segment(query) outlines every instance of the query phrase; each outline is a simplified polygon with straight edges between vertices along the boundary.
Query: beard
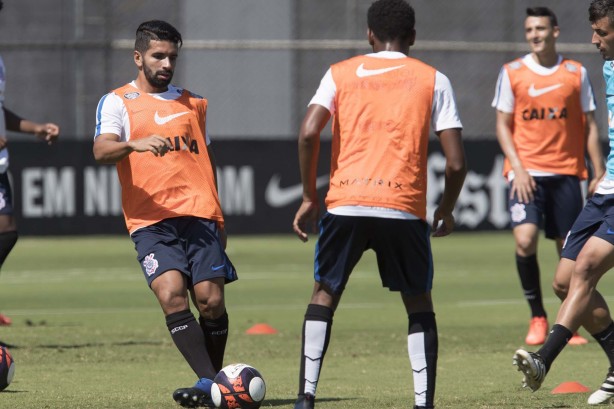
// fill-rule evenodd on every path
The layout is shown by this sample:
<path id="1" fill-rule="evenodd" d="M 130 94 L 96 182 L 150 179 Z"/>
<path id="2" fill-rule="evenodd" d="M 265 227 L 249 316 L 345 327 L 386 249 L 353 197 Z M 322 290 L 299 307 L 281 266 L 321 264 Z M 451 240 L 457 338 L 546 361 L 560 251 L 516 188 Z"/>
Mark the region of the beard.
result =
<path id="1" fill-rule="evenodd" d="M 156 73 L 154 73 L 148 66 L 143 66 L 143 70 L 145 75 L 145 77 L 149 84 L 156 88 L 167 88 L 171 81 L 173 76 L 173 71 L 168 71 L 165 73 L 170 74 L 168 79 L 162 78 L 158 78 Z"/>

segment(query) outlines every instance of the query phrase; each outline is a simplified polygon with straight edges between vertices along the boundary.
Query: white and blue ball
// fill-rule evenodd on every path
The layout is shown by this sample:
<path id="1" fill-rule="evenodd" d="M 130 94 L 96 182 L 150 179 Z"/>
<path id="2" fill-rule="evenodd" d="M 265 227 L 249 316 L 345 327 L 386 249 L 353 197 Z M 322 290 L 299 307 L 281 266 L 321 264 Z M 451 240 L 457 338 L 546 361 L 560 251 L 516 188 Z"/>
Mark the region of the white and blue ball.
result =
<path id="1" fill-rule="evenodd" d="M 224 409 L 258 409 L 261 405 L 266 393 L 266 386 L 262 375 L 253 367 L 249 365 L 241 363 L 226 365 L 216 376 L 211 391 L 211 396 L 215 406 Z"/>

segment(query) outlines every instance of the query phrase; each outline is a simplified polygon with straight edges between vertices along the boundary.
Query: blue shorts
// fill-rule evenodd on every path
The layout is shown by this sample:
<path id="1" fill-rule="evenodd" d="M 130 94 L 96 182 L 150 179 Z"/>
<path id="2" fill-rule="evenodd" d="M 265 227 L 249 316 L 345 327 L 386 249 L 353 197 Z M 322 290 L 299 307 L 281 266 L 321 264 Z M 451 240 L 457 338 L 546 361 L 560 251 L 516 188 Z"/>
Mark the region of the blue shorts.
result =
<path id="1" fill-rule="evenodd" d="M 582 209 L 583 203 L 583 198 L 579 179 L 575 176 L 558 175 L 545 177 L 534 177 L 537 186 L 534 195 L 534 200 L 529 203 L 519 203 L 516 195 L 509 199 L 509 207 L 512 228 L 525 223 L 530 223 L 541 226 L 543 221 L 546 238 L 553 239 L 565 237 Z"/>
<path id="2" fill-rule="evenodd" d="M 316 246 L 314 276 L 316 281 L 330 288 L 332 292 L 339 295 L 343 293 L 351 273 L 365 251 L 371 248 L 376 254 L 378 267 L 382 285 L 393 291 L 398 291 L 407 295 L 419 295 L 431 291 L 433 279 L 433 262 L 430 244 L 430 226 L 422 220 L 405 220 L 371 217 L 343 216 L 326 213 L 320 222 L 320 234 Z"/>
<path id="3" fill-rule="evenodd" d="M 605 195 L 599 194 L 594 194 L 587 202 L 585 206 L 573 225 L 565 241 L 561 256 L 568 259 L 575 260 L 588 239 L 593 236 L 598 237 L 614 245 L 614 194 Z"/>
<path id="4" fill-rule="evenodd" d="M 225 253 L 220 240 L 216 223 L 210 220 L 194 217 L 178 217 L 163 220 L 152 225 L 136 230 L 131 236 L 137 252 L 137 257 L 149 286 L 155 278 L 169 270 L 178 270 L 187 276 L 189 288 L 202 281 L 223 277 L 226 283 L 238 280 L 236 270 Z"/>
<path id="5" fill-rule="evenodd" d="M 12 215 L 14 210 L 13 205 L 13 199 L 12 190 L 9 178 L 7 172 L 3 173 L 0 173 L 0 215 Z"/>

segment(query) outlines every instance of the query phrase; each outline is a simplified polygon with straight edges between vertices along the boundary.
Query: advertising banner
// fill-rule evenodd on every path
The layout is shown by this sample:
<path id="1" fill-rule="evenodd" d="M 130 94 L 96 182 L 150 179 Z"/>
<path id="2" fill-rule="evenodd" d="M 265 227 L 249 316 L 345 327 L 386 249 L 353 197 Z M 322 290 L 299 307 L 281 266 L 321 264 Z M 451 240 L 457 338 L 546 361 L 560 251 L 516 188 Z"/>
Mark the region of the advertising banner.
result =
<path id="1" fill-rule="evenodd" d="M 91 142 L 62 141 L 52 147 L 42 143 L 10 142 L 10 170 L 20 234 L 36 235 L 126 234 L 121 207 L 120 188 L 114 165 L 98 165 L 93 159 Z M 294 214 L 301 202 L 302 189 L 298 167 L 297 143 L 293 140 L 237 140 L 215 141 L 212 146 L 216 157 L 220 198 L 229 234 L 291 233 Z M 469 170 L 455 213 L 458 230 L 493 230 L 509 228 L 509 216 L 506 209 L 507 185 L 501 173 L 503 157 L 496 141 L 491 140 L 465 142 Z M 431 215 L 442 193 L 445 173 L 445 159 L 439 149 L 439 143 L 433 140 L 430 147 L 428 171 L 428 214 Z M 323 140 L 321 147 L 317 185 L 322 202 L 327 192 L 331 143 Z"/>

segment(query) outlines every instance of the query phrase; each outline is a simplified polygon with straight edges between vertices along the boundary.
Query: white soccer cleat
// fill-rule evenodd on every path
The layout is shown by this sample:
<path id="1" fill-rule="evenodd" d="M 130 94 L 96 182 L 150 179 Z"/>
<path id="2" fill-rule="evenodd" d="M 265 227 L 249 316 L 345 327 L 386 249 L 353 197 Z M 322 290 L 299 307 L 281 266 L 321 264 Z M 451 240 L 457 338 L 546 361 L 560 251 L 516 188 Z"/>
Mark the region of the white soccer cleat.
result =
<path id="1" fill-rule="evenodd" d="M 611 368 L 606 377 L 600 388 L 592 394 L 590 396 L 588 399 L 588 405 L 596 405 L 605 404 L 609 403 L 612 398 L 614 398 L 614 372 L 612 368 Z"/>
<path id="2" fill-rule="evenodd" d="M 513 365 L 518 366 L 518 371 L 522 371 L 524 375 L 523 383 L 522 387 L 529 387 L 533 392 L 539 389 L 546 375 L 547 370 L 542 358 L 537 354 L 520 349 L 515 352 L 513 359 Z"/>

